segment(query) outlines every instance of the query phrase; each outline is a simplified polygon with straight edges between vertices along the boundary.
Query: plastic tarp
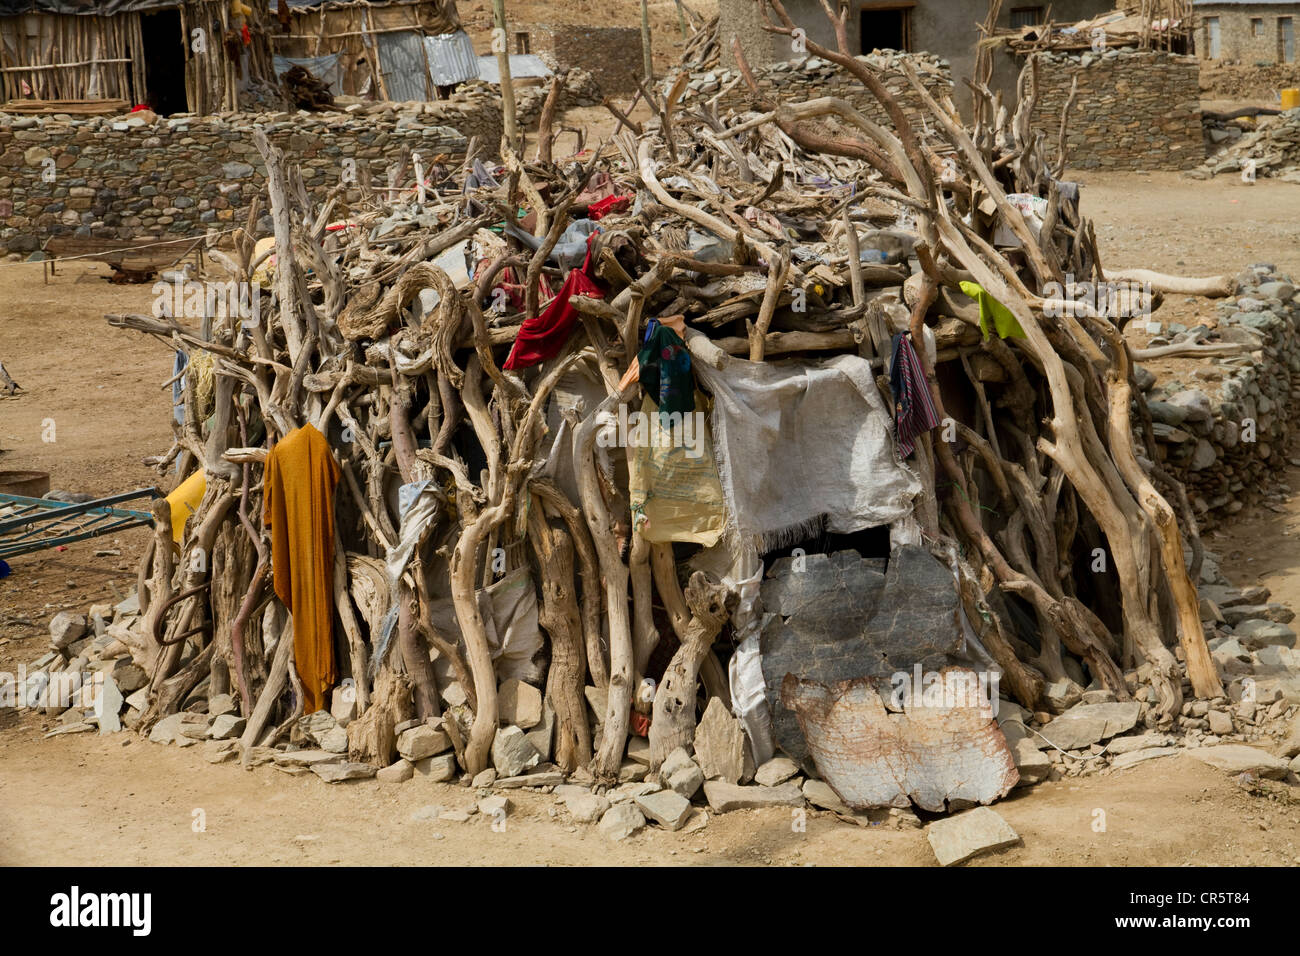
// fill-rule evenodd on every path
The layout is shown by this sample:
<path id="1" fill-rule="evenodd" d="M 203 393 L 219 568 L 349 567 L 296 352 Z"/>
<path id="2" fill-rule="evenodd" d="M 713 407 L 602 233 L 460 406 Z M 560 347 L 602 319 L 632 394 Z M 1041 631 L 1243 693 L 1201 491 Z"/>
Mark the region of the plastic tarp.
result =
<path id="1" fill-rule="evenodd" d="M 32 0 L 0 0 L 0 17 L 16 16 L 31 13 L 43 13 L 67 15 L 110 16 L 128 12 L 141 12 L 177 8 L 183 5 L 179 0 L 33 0 Z"/>
<path id="2" fill-rule="evenodd" d="M 508 59 L 513 80 L 528 77 L 548 77 L 552 75 L 552 71 L 538 56 L 531 54 L 511 54 Z M 500 74 L 496 56 L 478 56 L 479 71 L 478 77 L 486 82 L 494 85 L 500 83 Z"/>
<path id="3" fill-rule="evenodd" d="M 287 57 L 278 55 L 274 55 L 274 69 L 277 79 L 294 66 L 302 66 L 318 79 L 327 85 L 333 94 L 342 95 L 343 70 L 340 64 L 341 54 L 336 53 L 315 57 Z"/>

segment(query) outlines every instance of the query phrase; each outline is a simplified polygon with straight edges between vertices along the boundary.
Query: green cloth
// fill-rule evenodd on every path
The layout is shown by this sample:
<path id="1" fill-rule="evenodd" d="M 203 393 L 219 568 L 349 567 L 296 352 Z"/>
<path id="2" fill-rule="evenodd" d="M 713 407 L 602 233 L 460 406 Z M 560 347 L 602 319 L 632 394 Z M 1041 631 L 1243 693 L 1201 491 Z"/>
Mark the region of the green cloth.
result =
<path id="1" fill-rule="evenodd" d="M 684 342 L 674 330 L 652 319 L 649 324 L 642 348 L 638 351 L 639 379 L 647 396 L 654 401 L 663 420 L 673 413 L 684 415 L 695 410 L 694 385 L 690 354 Z"/>
<path id="2" fill-rule="evenodd" d="M 986 340 L 990 334 L 990 318 L 999 338 L 1026 338 L 1023 329 L 1011 311 L 998 301 L 981 286 L 975 282 L 963 281 L 960 285 L 961 291 L 978 302 L 980 310 L 980 328 Z"/>

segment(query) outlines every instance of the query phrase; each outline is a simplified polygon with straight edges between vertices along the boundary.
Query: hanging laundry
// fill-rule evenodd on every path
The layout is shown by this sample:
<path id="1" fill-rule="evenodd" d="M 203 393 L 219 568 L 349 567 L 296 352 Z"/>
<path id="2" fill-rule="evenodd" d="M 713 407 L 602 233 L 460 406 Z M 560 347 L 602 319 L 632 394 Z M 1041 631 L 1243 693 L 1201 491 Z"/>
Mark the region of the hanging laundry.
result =
<path id="1" fill-rule="evenodd" d="M 648 396 L 655 402 L 662 420 L 673 413 L 684 414 L 695 411 L 694 380 L 692 375 L 690 354 L 682 338 L 675 330 L 656 319 L 650 319 L 642 348 L 638 351 L 639 380 Z"/>
<path id="2" fill-rule="evenodd" d="M 978 302 L 980 310 L 980 327 L 985 339 L 989 338 L 991 326 L 1000 338 L 1026 338 L 1025 334 L 1014 314 L 976 282 L 962 281 L 960 287 L 964 294 Z"/>
<path id="3" fill-rule="evenodd" d="M 578 319 L 578 313 L 569 300 L 576 295 L 603 298 L 604 292 L 589 274 L 591 263 L 591 242 L 596 233 L 587 236 L 587 252 L 581 267 L 570 271 L 559 292 L 539 315 L 523 323 L 510 353 L 503 367 L 509 370 L 516 370 L 533 366 L 558 354 L 567 342 Z"/>
<path id="4" fill-rule="evenodd" d="M 913 347 L 908 333 L 901 332 L 894 335 L 890 372 L 890 384 L 895 406 L 894 415 L 898 450 L 900 457 L 905 459 L 913 453 L 916 437 L 938 426 L 940 422 L 930 392 L 922 364 Z"/>
<path id="5" fill-rule="evenodd" d="M 289 433 L 275 445 L 266 459 L 264 522 L 271 529 L 274 593 L 293 614 L 295 667 L 304 688 L 304 714 L 310 714 L 325 707 L 327 694 L 338 678 L 332 636 L 335 514 L 334 491 L 341 474 L 326 438 L 310 423 Z"/>

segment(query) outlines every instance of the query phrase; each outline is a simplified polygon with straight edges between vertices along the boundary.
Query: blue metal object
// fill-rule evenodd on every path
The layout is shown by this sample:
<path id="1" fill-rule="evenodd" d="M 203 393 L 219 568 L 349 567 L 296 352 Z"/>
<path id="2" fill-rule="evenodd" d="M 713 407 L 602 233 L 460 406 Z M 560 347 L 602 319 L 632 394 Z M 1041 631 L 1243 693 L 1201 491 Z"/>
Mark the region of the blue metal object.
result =
<path id="1" fill-rule="evenodd" d="M 158 488 L 144 488 L 82 503 L 70 503 L 47 499 L 4 494 L 0 494 L 0 560 L 153 523 L 152 513 L 121 509 L 114 506 L 127 501 L 159 498 L 164 496 Z"/>

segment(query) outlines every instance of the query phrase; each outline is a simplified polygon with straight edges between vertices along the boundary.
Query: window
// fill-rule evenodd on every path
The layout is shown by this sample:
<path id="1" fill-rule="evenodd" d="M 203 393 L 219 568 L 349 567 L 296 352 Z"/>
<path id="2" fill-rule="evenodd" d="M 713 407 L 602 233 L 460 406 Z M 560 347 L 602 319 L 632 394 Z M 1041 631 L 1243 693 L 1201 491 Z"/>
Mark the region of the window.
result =
<path id="1" fill-rule="evenodd" d="M 1295 43 L 1293 21 L 1292 17 L 1277 17 L 1277 61 L 1283 63 L 1290 63 L 1295 62 Z"/>
<path id="2" fill-rule="evenodd" d="M 1206 49 L 1206 55 L 1211 59 L 1218 59 L 1220 55 L 1220 25 L 1218 17 L 1206 17 L 1204 21 L 1204 37 Z"/>
<path id="3" fill-rule="evenodd" d="M 1251 18 L 1251 33 L 1254 38 L 1262 38 L 1264 35 L 1264 22 L 1262 18 Z"/>
<path id="4" fill-rule="evenodd" d="M 860 52 L 868 53 L 875 49 L 886 49 L 912 51 L 911 14 L 914 3 L 887 2 L 864 4 L 860 10 Z"/>
<path id="5" fill-rule="evenodd" d="M 1025 27 L 1032 27 L 1040 25 L 1043 21 L 1044 8 L 1040 6 L 1024 7 L 1012 8 L 1010 12 L 1010 26 L 1014 31 Z"/>

